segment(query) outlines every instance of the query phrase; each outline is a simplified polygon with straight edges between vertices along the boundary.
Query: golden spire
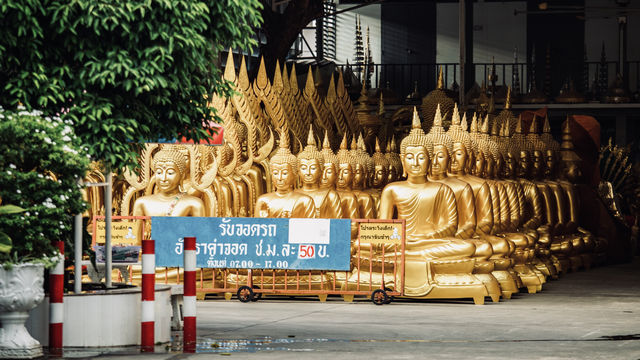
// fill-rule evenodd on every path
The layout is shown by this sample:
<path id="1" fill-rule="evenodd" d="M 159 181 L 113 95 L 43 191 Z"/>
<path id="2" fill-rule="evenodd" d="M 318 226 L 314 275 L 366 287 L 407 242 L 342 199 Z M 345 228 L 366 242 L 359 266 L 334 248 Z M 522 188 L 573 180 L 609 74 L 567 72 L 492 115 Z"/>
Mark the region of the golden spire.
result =
<path id="1" fill-rule="evenodd" d="M 506 96 L 504 109 L 508 109 L 507 110 L 511 109 L 511 88 L 509 85 L 507 92 L 507 96 Z"/>
<path id="2" fill-rule="evenodd" d="M 381 149 L 378 137 L 376 135 L 375 151 L 376 153 L 380 153 L 381 151 Z"/>
<path id="3" fill-rule="evenodd" d="M 325 130 L 325 131 L 322 148 L 325 149 L 331 149 L 329 140 L 328 135 L 328 130 Z"/>
<path id="4" fill-rule="evenodd" d="M 341 70 L 338 70 L 338 78 L 337 87 L 336 92 L 337 90 L 337 96 L 341 98 L 344 95 L 345 91 L 343 74 Z"/>
<path id="5" fill-rule="evenodd" d="M 519 115 L 517 121 L 516 128 L 515 130 L 517 134 L 523 134 L 522 123 L 522 117 L 523 116 Z"/>
<path id="6" fill-rule="evenodd" d="M 266 71 L 266 65 L 265 67 L 264 57 L 262 56 L 260 60 L 260 63 L 258 71 L 257 77 L 254 82 L 258 89 L 265 89 L 268 85 L 268 79 Z"/>
<path id="7" fill-rule="evenodd" d="M 392 135 L 392 139 L 390 148 L 391 152 L 396 153 L 397 153 L 397 149 L 395 135 L 396 134 Z M 419 122 L 419 117 L 418 119 L 418 124 Z M 419 126 L 418 128 L 420 128 Z"/>
<path id="8" fill-rule="evenodd" d="M 292 66 L 292 67 L 289 80 L 290 80 L 290 88 L 291 90 L 293 95 L 294 95 L 298 94 L 300 90 L 298 84 L 296 71 L 296 67 L 295 62 Z"/>
<path id="9" fill-rule="evenodd" d="M 491 128 L 491 135 L 494 136 L 499 136 L 499 132 L 497 122 L 494 121 Z"/>
<path id="10" fill-rule="evenodd" d="M 248 73 L 247 71 L 245 58 L 243 55 L 241 58 L 241 63 L 238 74 L 238 84 L 240 88 L 246 91 L 250 88 L 251 84 L 248 77 Z"/>
<path id="11" fill-rule="evenodd" d="M 466 115 L 466 111 L 465 113 L 464 111 L 463 116 L 461 123 L 461 127 L 463 131 L 467 131 L 468 127 L 467 117 Z"/>
<path id="12" fill-rule="evenodd" d="M 572 121 L 570 117 L 568 115 L 567 118 L 565 122 L 563 123 L 562 128 L 562 137 L 561 150 L 574 150 L 574 147 L 571 132 L 570 122 Z"/>
<path id="13" fill-rule="evenodd" d="M 280 69 L 279 61 L 280 60 L 276 59 L 275 72 L 274 70 L 273 87 L 279 91 L 280 91 L 285 88 L 284 87 L 281 70 Z"/>
<path id="14" fill-rule="evenodd" d="M 454 106 L 454 108 L 452 116 L 452 124 L 450 125 L 460 125 L 461 121 L 460 116 L 460 114 L 458 110 L 457 103 L 455 103 Z"/>
<path id="15" fill-rule="evenodd" d="M 536 123 L 537 117 L 534 113 L 533 118 L 530 126 L 529 133 L 530 134 L 537 134 L 537 132 Z"/>
<path id="16" fill-rule="evenodd" d="M 551 133 L 551 130 L 548 115 L 545 115 L 545 118 L 543 126 L 543 133 Z"/>
<path id="17" fill-rule="evenodd" d="M 483 123 L 482 122 L 481 133 L 486 134 L 490 133 L 489 132 L 489 118 L 487 114 L 485 117 L 485 119 Z"/>
<path id="18" fill-rule="evenodd" d="M 283 87 L 285 90 L 289 90 L 290 89 L 290 85 L 289 80 L 288 71 L 287 67 L 286 62 L 284 62 L 282 68 L 282 75 Z"/>
<path id="19" fill-rule="evenodd" d="M 504 125 L 505 129 L 504 135 L 505 137 L 509 137 L 511 136 L 510 131 L 510 120 L 509 117 L 506 121 L 505 126 Z"/>
<path id="20" fill-rule="evenodd" d="M 417 108 L 418 107 L 414 106 L 414 109 L 412 121 L 412 129 L 421 129 L 420 119 L 418 115 Z"/>
<path id="21" fill-rule="evenodd" d="M 334 76 L 332 72 L 330 79 L 329 85 L 327 91 L 326 100 L 331 103 L 335 102 L 337 100 Z"/>
<path id="22" fill-rule="evenodd" d="M 309 64 L 305 87 L 303 91 L 307 96 L 314 93 L 316 90 L 314 81 L 313 77 L 312 68 Z"/>
<path id="23" fill-rule="evenodd" d="M 232 49 L 230 47 L 229 49 L 226 64 L 224 74 L 224 79 L 228 81 L 235 82 L 236 80 L 235 67 L 233 57 Z"/>
<path id="24" fill-rule="evenodd" d="M 340 148 L 342 150 L 348 150 L 348 145 L 347 147 L 348 139 L 347 141 L 347 136 L 346 132 L 343 136 L 342 143 L 341 141 Z"/>
<path id="25" fill-rule="evenodd" d="M 478 131 L 477 115 L 478 114 L 474 112 L 472 119 L 472 121 L 470 127 L 470 133 L 477 133 Z"/>
<path id="26" fill-rule="evenodd" d="M 436 89 L 444 89 L 444 84 L 443 69 L 441 65 L 439 68 L 439 72 L 438 77 Z"/>
<path id="27" fill-rule="evenodd" d="M 350 149 L 350 150 L 354 151 L 357 150 L 357 140 L 355 134 L 352 138 Z"/>
<path id="28" fill-rule="evenodd" d="M 289 136 L 288 129 L 285 122 L 282 127 L 280 131 L 280 137 L 279 148 L 286 148 L 288 149 L 290 145 L 290 141 Z"/>
<path id="29" fill-rule="evenodd" d="M 308 146 L 311 145 L 315 147 L 316 145 L 316 143 L 313 131 L 313 125 L 310 125 L 309 131 L 308 133 L 307 144 Z"/>
<path id="30" fill-rule="evenodd" d="M 440 108 L 440 104 L 437 105 L 437 106 L 433 124 L 432 128 L 437 127 L 442 127 L 442 116 Z"/>

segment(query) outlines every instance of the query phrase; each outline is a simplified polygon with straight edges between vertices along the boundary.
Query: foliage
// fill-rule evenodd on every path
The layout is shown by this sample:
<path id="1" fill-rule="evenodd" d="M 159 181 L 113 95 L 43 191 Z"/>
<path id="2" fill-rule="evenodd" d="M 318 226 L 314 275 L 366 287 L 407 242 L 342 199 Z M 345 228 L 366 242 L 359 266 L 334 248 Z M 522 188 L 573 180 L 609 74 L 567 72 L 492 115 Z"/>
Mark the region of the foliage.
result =
<path id="1" fill-rule="evenodd" d="M 9 254 L 12 248 L 12 241 L 8 234 L 5 233 L 0 230 L 0 253 Z M 4 215 L 15 214 L 20 213 L 26 211 L 21 208 L 14 205 L 2 205 L 0 208 L 0 215 Z M 0 197 L 0 204 L 2 203 L 2 199 Z"/>
<path id="2" fill-rule="evenodd" d="M 58 114 L 74 122 L 77 134 L 94 159 L 101 159 L 114 169 L 134 164 L 137 154 L 129 143 L 181 136 L 198 140 L 210 136 L 203 128 L 203 122 L 219 120 L 207 103 L 206 96 L 215 92 L 226 96 L 232 91 L 217 65 L 220 50 L 230 47 L 246 50 L 257 43 L 252 37 L 254 28 L 261 23 L 259 0 L 154 0 L 130 0 L 108 1 L 82 0 L 5 0 L 0 3 L 0 103 L 14 109 L 20 102 L 29 109 L 42 109 L 47 115 Z"/>
<path id="3" fill-rule="evenodd" d="M 0 263 L 7 264 L 31 261 L 39 261 L 52 266 L 59 257 L 58 251 L 54 246 L 55 241 L 71 242 L 73 219 L 72 215 L 82 212 L 86 208 L 77 181 L 84 176 L 90 161 L 78 151 L 79 140 L 74 134 L 70 119 L 65 121 L 57 117 L 45 117 L 36 111 L 28 112 L 24 111 L 14 112 L 6 111 L 0 108 L 0 186 L 0 196 L 5 203 L 13 204 L 27 210 L 20 214 L 11 214 L 0 216 L 0 229 L 12 238 L 12 247 L 9 254 L 0 252 Z"/>

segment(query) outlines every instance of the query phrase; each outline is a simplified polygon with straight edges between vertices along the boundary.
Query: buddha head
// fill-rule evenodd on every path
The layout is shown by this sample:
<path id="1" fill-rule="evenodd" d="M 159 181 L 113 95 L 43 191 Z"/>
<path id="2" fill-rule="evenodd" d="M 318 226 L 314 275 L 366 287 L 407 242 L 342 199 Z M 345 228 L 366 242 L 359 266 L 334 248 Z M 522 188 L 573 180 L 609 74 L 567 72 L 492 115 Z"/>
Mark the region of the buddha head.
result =
<path id="1" fill-rule="evenodd" d="M 359 143 L 361 143 L 364 148 L 364 141 L 362 135 L 360 134 L 357 143 L 354 137 L 352 141 L 351 152 L 352 159 L 353 161 L 352 165 L 354 170 L 353 177 L 353 187 L 357 189 L 363 189 L 366 185 L 368 177 L 368 154 L 364 150 L 360 148 Z"/>
<path id="2" fill-rule="evenodd" d="M 386 152 L 384 154 L 389 163 L 388 172 L 388 178 L 387 182 L 390 183 L 398 180 L 402 171 L 402 163 L 396 151 L 395 135 L 387 143 Z"/>
<path id="3" fill-rule="evenodd" d="M 295 186 L 297 178 L 297 160 L 296 156 L 292 154 L 289 148 L 289 134 L 286 125 L 282 127 L 280 138 L 279 147 L 274 156 L 270 159 L 270 163 L 272 171 L 272 181 L 278 193 L 287 193 L 293 190 Z"/>
<path id="4" fill-rule="evenodd" d="M 179 187 L 187 171 L 187 167 L 188 159 L 183 153 L 172 147 L 165 147 L 154 155 L 152 164 L 156 183 L 157 190 L 161 193 L 168 194 L 179 192 Z"/>
<path id="5" fill-rule="evenodd" d="M 562 141 L 560 149 L 560 163 L 561 167 L 560 176 L 563 179 L 573 183 L 579 182 L 582 178 L 581 166 L 582 160 L 576 152 L 575 153 L 570 127 L 570 125 L 573 120 L 568 117 L 562 128 Z"/>
<path id="6" fill-rule="evenodd" d="M 544 145 L 540 139 L 537 132 L 536 123 L 536 116 L 534 115 L 529 132 L 526 137 L 526 145 L 530 155 L 531 163 L 531 178 L 539 180 L 544 176 L 545 167 L 544 150 Z"/>
<path id="7" fill-rule="evenodd" d="M 517 153 L 517 165 L 515 173 L 517 177 L 524 178 L 529 178 L 530 176 L 531 165 L 529 147 L 527 144 L 527 142 L 522 130 L 522 120 L 521 115 L 518 119 L 516 127 L 516 134 L 509 140 L 513 143 L 518 147 Z"/>
<path id="8" fill-rule="evenodd" d="M 427 140 L 425 135 L 422 129 L 416 108 L 414 106 L 412 125 L 412 129 L 408 135 L 401 142 L 400 156 L 403 167 L 403 176 L 407 176 L 410 182 L 414 179 L 425 178 L 429 164 L 429 153 L 433 151 L 433 144 Z"/>
<path id="9" fill-rule="evenodd" d="M 498 177 L 497 176 L 496 172 L 500 169 L 497 162 L 500 157 L 496 158 L 492 152 L 492 144 L 495 143 L 491 138 L 489 134 L 489 119 L 487 115 L 482 123 L 481 127 L 481 131 L 478 135 L 478 145 L 481 151 L 478 152 L 483 154 L 484 165 L 483 169 L 478 170 L 485 170 L 481 172 L 476 176 L 481 176 L 488 179 L 494 178 Z"/>
<path id="10" fill-rule="evenodd" d="M 519 151 L 519 147 L 517 143 L 511 139 L 509 119 L 506 120 L 508 121 L 504 124 L 502 138 L 503 148 L 501 149 L 504 157 L 504 163 L 503 172 L 504 178 L 509 179 L 515 178 L 518 164 Z"/>
<path id="11" fill-rule="evenodd" d="M 353 181 L 354 172 L 353 165 L 354 161 L 352 155 L 348 149 L 347 144 L 347 135 L 345 132 L 337 155 L 338 159 L 337 187 L 343 189 L 350 189 L 352 185 Z"/>
<path id="12" fill-rule="evenodd" d="M 325 131 L 325 134 L 321 153 L 323 157 L 324 161 L 321 179 L 320 180 L 320 186 L 323 188 L 334 188 L 337 180 L 338 176 L 339 163 L 338 158 L 331 149 L 327 131 Z"/>
<path id="13" fill-rule="evenodd" d="M 464 120 L 465 126 L 461 125 L 460 118 L 457 109 L 457 104 L 452 117 L 452 123 L 447 133 L 453 144 L 450 162 L 451 173 L 458 175 L 465 175 L 468 171 L 469 165 L 472 161 L 473 147 L 471 138 L 465 130 L 466 124 L 466 113 L 464 116 Z"/>
<path id="14" fill-rule="evenodd" d="M 556 154 L 560 149 L 560 145 L 552 136 L 548 117 L 545 116 L 545 119 L 543 127 L 543 132 L 540 138 L 544 145 L 545 170 L 544 175 L 546 179 L 551 179 L 556 177 L 556 171 L 557 161 Z"/>
<path id="15" fill-rule="evenodd" d="M 307 145 L 304 150 L 297 155 L 298 169 L 301 183 L 305 186 L 314 186 L 318 185 L 322 176 L 322 167 L 324 163 L 324 158 L 321 152 L 317 148 L 312 126 L 310 126 L 307 142 Z"/>
<path id="16" fill-rule="evenodd" d="M 380 146 L 378 138 L 376 136 L 375 152 L 372 157 L 372 159 L 374 166 L 371 184 L 373 188 L 382 189 L 387 183 L 389 178 L 388 176 L 390 165 L 388 160 L 382 152 Z"/>
<path id="17" fill-rule="evenodd" d="M 433 150 L 429 150 L 430 161 L 431 159 L 429 173 L 433 178 L 438 179 L 446 177 L 449 170 L 449 166 L 451 154 L 453 154 L 453 141 L 447 134 L 442 126 L 442 118 L 439 107 L 437 107 L 433 125 L 426 137 L 433 145 Z M 455 105 L 454 116 L 457 112 L 457 105 Z"/>
<path id="18" fill-rule="evenodd" d="M 478 177 L 482 177 L 483 175 L 485 164 L 485 157 L 480 147 L 479 141 L 478 126 L 477 115 L 478 114 L 474 113 L 471 124 L 468 134 L 471 141 L 473 150 L 472 152 L 472 157 L 469 162 L 468 172 L 473 175 Z"/>

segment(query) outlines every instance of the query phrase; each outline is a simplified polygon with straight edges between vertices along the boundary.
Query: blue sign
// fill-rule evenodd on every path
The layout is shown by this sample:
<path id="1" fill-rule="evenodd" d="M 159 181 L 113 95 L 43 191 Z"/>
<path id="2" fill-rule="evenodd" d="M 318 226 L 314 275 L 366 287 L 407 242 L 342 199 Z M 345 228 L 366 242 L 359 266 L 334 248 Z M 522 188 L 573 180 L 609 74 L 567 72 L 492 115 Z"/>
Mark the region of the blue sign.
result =
<path id="1" fill-rule="evenodd" d="M 151 217 L 152 230 L 151 238 L 155 240 L 156 266 L 183 267 L 183 237 L 196 237 L 197 255 L 197 266 L 203 268 L 285 269 L 298 270 L 327 270 L 346 271 L 350 270 L 351 230 L 351 221 L 347 219 L 299 219 L 277 218 L 226 218 L 204 217 Z"/>

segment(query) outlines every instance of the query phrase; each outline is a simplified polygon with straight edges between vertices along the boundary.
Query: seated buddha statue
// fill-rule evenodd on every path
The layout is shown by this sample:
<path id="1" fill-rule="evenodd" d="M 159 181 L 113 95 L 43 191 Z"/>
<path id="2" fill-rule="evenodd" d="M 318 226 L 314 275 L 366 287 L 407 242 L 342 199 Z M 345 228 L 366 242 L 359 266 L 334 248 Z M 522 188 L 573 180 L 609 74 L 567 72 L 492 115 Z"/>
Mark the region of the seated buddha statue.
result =
<path id="1" fill-rule="evenodd" d="M 568 213 L 568 221 L 565 228 L 565 234 L 572 237 L 573 253 L 571 257 L 572 267 L 575 271 L 578 267 L 590 268 L 593 258 L 593 251 L 595 247 L 595 238 L 590 232 L 579 226 L 580 222 L 579 217 L 580 199 L 575 185 L 582 176 L 581 169 L 581 165 L 582 159 L 575 153 L 570 127 L 572 120 L 569 116 L 562 127 L 562 142 L 560 148 L 560 161 L 559 182 L 566 194 Z"/>
<path id="2" fill-rule="evenodd" d="M 307 195 L 294 191 L 297 179 L 297 158 L 290 152 L 288 130 L 284 127 L 280 137 L 279 148 L 275 155 L 270 159 L 272 183 L 276 190 L 274 192 L 266 193 L 258 197 L 255 207 L 254 217 L 295 218 L 313 218 L 315 215 L 315 204 L 313 199 Z"/>
<path id="3" fill-rule="evenodd" d="M 336 183 L 338 175 L 339 163 L 338 159 L 336 155 L 332 150 L 330 144 L 327 131 L 325 131 L 321 153 L 323 157 L 324 162 L 322 168 L 322 173 L 319 184 L 320 188 L 327 189 L 336 189 Z"/>
<path id="4" fill-rule="evenodd" d="M 371 186 L 367 191 L 372 197 L 374 201 L 376 213 L 379 211 L 380 201 L 380 197 L 382 190 L 387 183 L 389 178 L 388 176 L 390 164 L 388 160 L 381 151 L 379 140 L 376 137 L 375 151 L 371 158 L 374 166 L 370 179 Z"/>
<path id="5" fill-rule="evenodd" d="M 426 175 L 429 164 L 429 154 L 432 146 L 427 140 L 421 126 L 417 111 L 414 110 L 411 133 L 401 141 L 400 155 L 407 180 L 390 183 L 382 190 L 379 217 L 383 219 L 397 218 L 406 220 L 405 277 L 405 296 L 422 298 L 473 298 L 476 304 L 482 304 L 487 291 L 484 285 L 472 273 L 475 261 L 471 257 L 475 252 L 475 245 L 470 241 L 453 238 L 457 230 L 458 217 L 454 192 L 449 187 L 441 183 L 427 181 Z M 389 248 L 388 255 L 394 250 Z"/>
<path id="6" fill-rule="evenodd" d="M 310 196 L 314 200 L 315 208 L 315 218 L 342 218 L 342 209 L 338 193 L 331 187 L 320 188 L 320 179 L 322 176 L 322 167 L 325 162 L 323 154 L 317 149 L 312 126 L 308 135 L 307 144 L 303 151 L 297 155 L 298 165 L 298 171 L 302 187 L 294 191 Z"/>
<path id="7" fill-rule="evenodd" d="M 153 156 L 152 168 L 155 176 L 156 193 L 140 197 L 135 201 L 133 209 L 133 216 L 194 216 L 198 217 L 205 216 L 205 208 L 204 203 L 200 198 L 189 195 L 179 189 L 183 179 L 187 172 L 187 167 L 188 159 L 182 152 L 169 148 L 163 148 Z"/>
<path id="8" fill-rule="evenodd" d="M 473 153 L 479 150 L 471 137 L 466 131 L 466 120 L 460 124 L 460 116 L 454 113 L 452 119 L 452 124 L 447 132 L 452 141 L 452 153 L 449 170 L 451 176 L 467 183 L 473 191 L 476 220 L 476 225 L 473 237 L 488 241 L 492 246 L 493 254 L 489 259 L 494 265 L 493 275 L 500 284 L 502 296 L 508 299 L 514 293 L 518 291 L 517 283 L 508 270 L 512 267 L 513 262 L 509 257 L 515 246 L 507 239 L 493 235 L 494 219 L 494 211 L 499 212 L 499 200 L 496 204 L 495 209 L 488 182 L 484 179 L 467 173 L 467 169 L 473 168 L 474 158 Z M 484 164 L 484 156 L 481 152 L 477 158 L 481 160 L 478 165 L 483 170 Z M 476 118 L 474 114 L 474 123 Z"/>
<path id="9" fill-rule="evenodd" d="M 510 139 L 510 131 L 509 120 L 502 126 L 502 136 L 500 139 L 500 150 L 504 155 L 503 182 L 505 186 L 506 194 L 509 199 L 511 211 L 510 226 L 504 234 L 514 241 L 516 248 L 513 256 L 516 263 L 514 268 L 530 292 L 537 291 L 541 290 L 541 286 L 545 279 L 544 275 L 532 264 L 535 251 L 535 244 L 538 237 L 537 230 L 523 227 L 523 225 L 529 220 L 525 218 L 526 198 L 524 190 L 518 179 L 517 174 L 518 162 L 520 150 L 518 144 Z"/>
<path id="10" fill-rule="evenodd" d="M 550 248 L 554 233 L 555 225 L 557 221 L 557 209 L 554 195 L 550 187 L 544 180 L 544 168 L 545 164 L 543 152 L 544 150 L 544 144 L 540 139 L 537 133 L 535 114 L 528 133 L 526 136 L 526 147 L 529 152 L 531 161 L 530 174 L 531 181 L 536 185 L 541 196 L 543 210 L 541 224 L 538 228 L 539 237 L 536 250 L 536 261 L 535 266 L 546 275 L 557 279 L 557 267 L 553 262 L 551 257 Z"/>
<path id="11" fill-rule="evenodd" d="M 433 151 L 428 154 L 431 160 L 427 180 L 446 184 L 455 194 L 458 217 L 458 223 L 455 237 L 473 242 L 476 247 L 475 253 L 471 256 L 475 259 L 474 272 L 475 276 L 485 284 L 489 295 L 494 302 L 498 302 L 501 295 L 501 289 L 496 279 L 491 273 L 495 268 L 494 262 L 488 260 L 493 254 L 493 246 L 485 239 L 473 238 L 476 228 L 475 197 L 469 184 L 455 177 L 449 177 L 447 173 L 450 169 L 450 159 L 453 152 L 453 142 L 442 127 L 442 118 L 439 107 L 437 106 L 433 124 L 426 138 L 433 146 Z M 452 121 L 460 122 L 456 104 L 454 110 Z"/>
<path id="12" fill-rule="evenodd" d="M 358 199 L 352 190 L 353 174 L 353 166 L 354 162 L 352 153 L 347 148 L 347 135 L 344 134 L 337 156 L 338 158 L 338 171 L 336 183 L 336 191 L 338 192 L 340 199 L 344 218 L 355 219 L 364 218 L 361 214 Z"/>
<path id="13" fill-rule="evenodd" d="M 357 198 L 361 217 L 367 219 L 376 218 L 375 207 L 374 201 L 370 194 L 366 191 L 368 176 L 368 163 L 370 160 L 369 156 L 366 152 L 366 150 L 359 148 L 354 135 L 351 148 L 353 175 L 351 190 Z M 359 140 L 364 148 L 364 141 L 361 134 Z"/>

